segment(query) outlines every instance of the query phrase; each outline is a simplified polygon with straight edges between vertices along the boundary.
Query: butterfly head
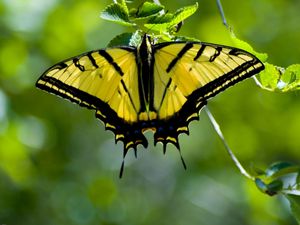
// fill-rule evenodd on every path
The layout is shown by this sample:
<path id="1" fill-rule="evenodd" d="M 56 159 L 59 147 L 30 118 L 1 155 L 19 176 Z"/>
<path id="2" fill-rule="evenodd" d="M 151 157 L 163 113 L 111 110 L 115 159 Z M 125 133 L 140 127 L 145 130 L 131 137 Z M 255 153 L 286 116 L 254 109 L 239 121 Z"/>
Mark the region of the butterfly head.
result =
<path id="1" fill-rule="evenodd" d="M 140 45 L 140 48 L 144 48 L 149 50 L 147 51 L 150 51 L 152 43 L 151 43 L 152 41 L 151 36 L 149 34 L 145 33 L 144 35 L 143 33 L 142 41 Z"/>
<path id="2" fill-rule="evenodd" d="M 152 49 L 151 39 L 150 35 L 146 34 L 144 34 L 142 38 L 142 40 L 140 44 L 137 49 L 139 57 L 139 59 L 145 63 L 151 59 Z M 149 64 L 150 64 L 150 62 L 146 63 Z"/>

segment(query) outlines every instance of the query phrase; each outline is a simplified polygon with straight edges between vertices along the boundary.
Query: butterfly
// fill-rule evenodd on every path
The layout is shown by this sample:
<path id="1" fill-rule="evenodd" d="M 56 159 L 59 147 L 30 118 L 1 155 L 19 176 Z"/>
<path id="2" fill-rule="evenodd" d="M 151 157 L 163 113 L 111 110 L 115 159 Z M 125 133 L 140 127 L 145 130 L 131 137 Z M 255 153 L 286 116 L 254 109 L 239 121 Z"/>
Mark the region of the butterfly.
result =
<path id="1" fill-rule="evenodd" d="M 136 154 L 139 143 L 147 148 L 148 142 L 143 133 L 151 129 L 154 133 L 154 144 L 161 142 L 165 154 L 167 144 L 172 143 L 180 150 L 178 138 L 179 134 L 184 133 L 189 134 L 188 126 L 191 121 L 199 119 L 199 111 L 207 104 L 207 100 L 231 86 L 263 70 L 264 66 L 262 62 L 252 54 L 237 48 L 208 43 L 178 41 L 153 44 L 150 35 L 144 34 L 141 42 L 137 47 L 131 46 L 121 46 L 91 51 L 56 64 L 45 71 L 36 83 L 37 87 L 46 91 L 52 93 L 95 111 L 96 117 L 102 121 L 106 129 L 114 133 L 116 142 L 120 141 L 124 142 L 122 173 L 124 164 L 124 159 L 129 149 L 133 148 Z"/>

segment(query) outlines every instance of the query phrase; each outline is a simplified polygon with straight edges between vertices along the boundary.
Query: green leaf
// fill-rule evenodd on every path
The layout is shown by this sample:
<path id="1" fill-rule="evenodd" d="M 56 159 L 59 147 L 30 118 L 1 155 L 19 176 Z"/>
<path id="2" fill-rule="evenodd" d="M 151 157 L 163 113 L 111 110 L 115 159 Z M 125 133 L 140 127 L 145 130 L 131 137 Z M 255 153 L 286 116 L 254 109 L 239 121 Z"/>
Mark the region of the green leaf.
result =
<path id="1" fill-rule="evenodd" d="M 258 189 L 264 193 L 266 192 L 267 188 L 267 184 L 264 183 L 261 179 L 257 178 L 255 179 L 255 183 Z"/>
<path id="2" fill-rule="evenodd" d="M 300 196 L 300 190 L 293 188 L 288 188 L 283 190 L 280 192 L 284 194 L 293 195 Z"/>
<path id="3" fill-rule="evenodd" d="M 266 176 L 271 178 L 274 179 L 283 176 L 293 173 L 298 173 L 300 168 L 296 165 L 288 162 L 275 162 L 277 163 L 273 163 L 269 168 L 267 168 L 266 172 Z"/>
<path id="4" fill-rule="evenodd" d="M 136 15 L 138 11 L 139 10 L 135 8 L 131 8 L 129 11 L 129 17 L 136 17 Z"/>
<path id="5" fill-rule="evenodd" d="M 155 19 L 156 23 L 149 23 L 144 25 L 147 29 L 151 29 L 151 30 L 160 32 L 161 33 L 166 32 L 174 26 L 181 22 L 195 13 L 198 7 L 198 5 L 196 2 L 194 5 L 181 8 L 175 12 L 172 18 L 168 18 L 169 21 L 164 23 L 162 19 L 160 22 L 158 18 Z"/>
<path id="6" fill-rule="evenodd" d="M 276 194 L 280 191 L 282 191 L 283 187 L 283 182 L 280 180 L 275 180 L 271 182 L 267 185 L 267 189 L 268 188 L 267 194 L 271 195 L 271 196 Z"/>
<path id="7" fill-rule="evenodd" d="M 260 176 L 265 175 L 265 171 L 257 167 L 253 164 L 250 165 L 250 170 L 248 171 L 253 177 L 257 177 Z"/>
<path id="8" fill-rule="evenodd" d="M 124 33 L 117 36 L 111 40 L 107 46 L 108 47 L 125 46 L 138 46 L 138 45 L 141 41 L 141 37 L 139 33 L 139 31 L 137 31 L 133 33 Z"/>
<path id="9" fill-rule="evenodd" d="M 198 8 L 198 4 L 196 2 L 194 5 L 185 7 L 179 9 L 174 13 L 174 17 L 172 21 L 171 20 L 171 24 L 175 25 L 184 20 L 192 15 L 196 12 Z"/>
<path id="10" fill-rule="evenodd" d="M 100 16 L 101 18 L 106 20 L 111 21 L 127 26 L 135 26 L 135 24 L 129 21 L 129 15 L 127 7 L 124 6 L 124 5 L 117 3 L 113 3 L 115 4 L 111 4 L 104 9 L 101 13 Z"/>
<path id="11" fill-rule="evenodd" d="M 268 196 L 272 196 L 278 194 L 278 192 L 282 190 L 283 186 L 283 182 L 280 180 L 275 180 L 267 184 L 265 182 L 258 178 L 256 178 L 255 181 L 255 183 L 258 189 L 264 193 L 270 195 Z"/>
<path id="12" fill-rule="evenodd" d="M 137 31 L 133 33 L 132 37 L 131 37 L 129 45 L 131 46 L 135 46 L 136 47 L 142 42 L 142 38 L 140 34 L 140 30 L 137 30 Z"/>
<path id="13" fill-rule="evenodd" d="M 251 53 L 257 57 L 263 62 L 267 62 L 266 61 L 268 57 L 269 56 L 265 53 L 259 53 L 254 50 L 250 44 L 244 41 L 239 39 L 232 33 L 231 34 L 231 38 L 233 42 L 235 47 L 240 48 L 246 51 Z"/>
<path id="14" fill-rule="evenodd" d="M 255 179 L 255 183 L 259 190 L 271 196 L 281 193 L 282 194 L 296 195 L 300 195 L 300 191 L 298 186 L 299 182 L 298 179 L 300 168 L 299 166 L 288 162 L 277 162 L 269 166 L 264 173 L 260 177 L 261 178 L 256 177 Z"/>
<path id="15" fill-rule="evenodd" d="M 292 91 L 299 90 L 300 88 L 300 64 L 293 64 L 295 65 L 291 65 L 286 69 L 281 78 L 282 81 L 287 84 L 282 90 L 283 92 L 288 91 Z"/>
<path id="16" fill-rule="evenodd" d="M 155 4 L 156 3 L 144 2 L 145 3 L 141 6 L 137 12 L 137 17 L 142 18 L 143 18 L 147 17 L 152 16 L 158 13 L 163 9 L 164 9 L 164 6 Z"/>
<path id="17" fill-rule="evenodd" d="M 292 212 L 298 223 L 300 225 L 300 196 L 294 195 L 285 195 L 287 198 L 289 200 Z"/>
<path id="18" fill-rule="evenodd" d="M 133 34 L 134 33 L 124 33 L 122 34 L 121 34 L 112 39 L 107 46 L 107 47 L 124 46 L 129 46 L 131 38 L 132 38 Z"/>
<path id="19" fill-rule="evenodd" d="M 125 0 L 121 0 L 121 3 L 120 4 L 126 13 L 128 15 L 129 15 L 129 11 Z"/>
<path id="20" fill-rule="evenodd" d="M 270 91 L 285 92 L 291 91 L 295 91 L 300 89 L 300 64 L 295 64 L 290 66 L 286 69 L 271 64 L 265 63 L 265 70 L 260 73 L 257 77 L 258 80 L 262 88 Z"/>
<path id="21" fill-rule="evenodd" d="M 148 24 L 162 24 L 171 22 L 174 16 L 174 14 L 167 12 L 167 13 L 160 15 L 158 15 L 154 17 L 149 19 L 147 23 Z"/>
<path id="22" fill-rule="evenodd" d="M 261 87 L 264 89 L 271 91 L 275 91 L 277 89 L 279 78 L 280 80 L 281 74 L 281 73 L 278 67 L 277 69 L 274 65 L 267 63 L 265 63 L 265 70 L 262 71 L 256 76 L 258 81 L 259 81 Z"/>

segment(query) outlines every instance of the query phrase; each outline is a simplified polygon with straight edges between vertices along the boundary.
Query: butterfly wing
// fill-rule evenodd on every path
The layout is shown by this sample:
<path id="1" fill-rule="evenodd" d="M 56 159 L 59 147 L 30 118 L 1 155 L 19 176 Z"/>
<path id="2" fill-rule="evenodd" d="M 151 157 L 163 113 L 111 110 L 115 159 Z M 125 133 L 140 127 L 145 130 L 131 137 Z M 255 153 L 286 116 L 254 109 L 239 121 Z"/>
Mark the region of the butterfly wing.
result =
<path id="1" fill-rule="evenodd" d="M 141 76 L 138 65 L 137 52 L 136 48 L 130 47 L 103 49 L 86 53 L 59 63 L 48 69 L 37 81 L 36 86 L 42 89 L 68 99 L 82 106 L 96 110 L 96 117 L 103 121 L 106 128 L 114 132 L 116 141 L 124 141 L 124 157 L 131 146 L 134 150 L 139 143 L 145 147 L 149 144 L 143 134 L 144 130 L 150 129 L 154 131 L 155 144 L 162 141 L 165 150 L 168 142 L 172 143 L 179 149 L 178 137 L 179 133 L 188 133 L 188 126 L 189 122 L 198 118 L 198 112 L 206 104 L 206 100 L 238 82 L 251 76 L 263 70 L 264 66 L 256 57 L 242 50 L 225 46 L 203 43 L 177 43 L 173 42 L 153 45 L 151 68 L 153 79 L 153 90 L 150 106 L 151 111 L 145 111 L 141 104 L 140 90 L 143 90 L 140 84 Z"/>
<path id="2" fill-rule="evenodd" d="M 138 113 L 141 107 L 138 92 L 138 68 L 136 60 L 136 48 L 130 47 L 103 49 L 89 52 L 73 58 L 64 61 L 55 65 L 47 70 L 37 81 L 36 86 L 49 92 L 70 100 L 82 106 L 96 110 L 96 116 L 104 122 L 106 129 L 112 130 L 115 135 L 116 141 L 121 140 L 124 142 L 124 147 L 127 151 L 134 143 L 140 143 L 147 147 L 147 141 L 143 135 L 139 132 L 134 138 L 129 134 L 134 132 L 134 125 L 138 120 Z"/>
<path id="3" fill-rule="evenodd" d="M 159 120 L 164 121 L 164 126 L 154 134 L 155 143 L 161 141 L 165 146 L 169 141 L 179 148 L 178 137 L 180 133 L 188 133 L 188 125 L 191 120 L 199 119 L 198 112 L 205 105 L 207 100 L 222 91 L 238 82 L 250 77 L 255 74 L 264 69 L 264 65 L 253 55 L 243 50 L 225 46 L 205 43 L 176 43 L 172 42 L 159 44 L 154 46 L 153 56 L 155 60 L 153 67 L 154 75 L 154 92 L 153 105 L 157 112 Z"/>

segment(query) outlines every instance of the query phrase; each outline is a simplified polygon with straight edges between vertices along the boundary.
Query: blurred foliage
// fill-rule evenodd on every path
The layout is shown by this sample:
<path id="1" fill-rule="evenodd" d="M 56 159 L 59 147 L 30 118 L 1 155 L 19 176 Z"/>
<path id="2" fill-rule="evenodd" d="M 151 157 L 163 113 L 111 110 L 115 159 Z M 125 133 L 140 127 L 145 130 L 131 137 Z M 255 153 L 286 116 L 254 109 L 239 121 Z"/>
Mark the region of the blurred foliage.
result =
<path id="1" fill-rule="evenodd" d="M 221 224 L 240 225 L 294 225 L 297 221 L 291 216 L 288 202 L 280 197 L 270 197 L 260 192 L 254 184 L 243 178 L 229 158 L 205 114 L 201 112 L 201 120 L 190 124 L 190 136 L 180 135 L 182 153 L 188 166 L 188 171 L 183 171 L 178 152 L 170 145 L 166 155 L 162 155 L 162 147 L 150 145 L 148 150 L 139 148 L 137 161 L 131 153 L 126 159 L 124 179 L 117 178 L 122 158 L 122 143 L 114 145 L 113 134 L 104 130 L 99 121 L 94 118 L 93 113 L 63 100 L 38 90 L 34 86 L 35 81 L 44 70 L 59 61 L 89 50 L 105 47 L 113 37 L 122 32 L 132 31 L 121 26 L 101 20 L 99 14 L 111 1 L 105 0 L 69 1 L 5 0 L 0 2 L 0 197 L 0 224 L 80 224 L 101 224 L 106 225 L 125 224 L 188 224 L 217 225 Z M 209 106 L 220 125 L 229 144 L 243 164 L 249 168 L 253 165 L 263 168 L 275 161 L 289 161 L 299 165 L 300 154 L 299 149 L 300 106 L 298 92 L 274 93 L 259 89 L 253 80 L 249 79 L 229 89 L 209 102 Z M 227 20 L 239 38 L 245 40 L 260 52 L 268 53 L 270 63 L 284 67 L 300 62 L 300 18 L 299 14 L 300 2 L 296 0 L 250 0 L 244 1 L 222 0 Z M 183 26 L 180 33 L 204 41 L 232 45 L 232 40 L 222 22 L 214 0 L 198 0 L 199 9 Z M 171 13 L 186 5 L 193 5 L 195 1 L 161 1 Z M 151 144 L 152 136 L 150 131 L 147 135 Z M 133 5 L 138 6 L 141 1 L 134 1 Z"/>

